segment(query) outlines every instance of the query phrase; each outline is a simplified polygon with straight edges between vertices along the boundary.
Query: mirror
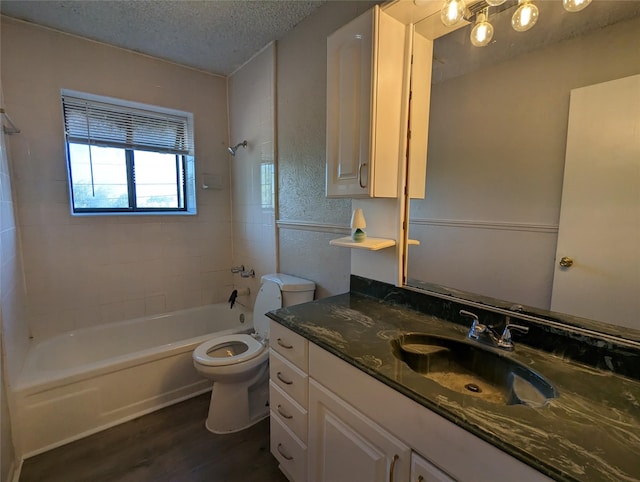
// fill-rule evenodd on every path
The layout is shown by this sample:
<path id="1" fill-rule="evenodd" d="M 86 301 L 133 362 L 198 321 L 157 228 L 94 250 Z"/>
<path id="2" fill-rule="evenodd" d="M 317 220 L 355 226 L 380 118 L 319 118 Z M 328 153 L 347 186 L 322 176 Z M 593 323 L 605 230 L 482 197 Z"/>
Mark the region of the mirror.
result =
<path id="1" fill-rule="evenodd" d="M 536 2 L 540 11 L 538 22 L 529 32 L 517 33 L 511 28 L 510 21 L 515 7 L 489 17 L 494 29 L 494 43 L 482 49 L 472 46 L 469 38 L 470 26 L 464 27 L 435 40 L 434 45 L 425 200 L 412 198 L 409 208 L 409 238 L 420 241 L 420 246 L 408 245 L 407 286 L 476 301 L 488 305 L 507 309 L 515 303 L 526 306 L 524 311 L 574 324 L 580 324 L 640 340 L 640 324 L 614 327 L 606 320 L 590 316 L 551 312 L 554 274 L 557 268 L 556 257 L 571 90 L 640 73 L 640 1 L 596 1 L 579 13 L 564 12 L 560 1 Z M 429 31 L 434 20 L 431 16 L 416 25 L 416 32 Z"/>

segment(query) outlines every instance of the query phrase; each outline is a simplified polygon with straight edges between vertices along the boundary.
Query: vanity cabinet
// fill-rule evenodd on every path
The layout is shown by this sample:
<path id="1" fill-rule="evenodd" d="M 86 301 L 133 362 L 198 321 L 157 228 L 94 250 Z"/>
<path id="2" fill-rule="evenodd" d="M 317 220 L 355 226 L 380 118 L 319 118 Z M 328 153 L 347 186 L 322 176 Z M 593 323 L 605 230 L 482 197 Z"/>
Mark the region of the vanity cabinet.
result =
<path id="1" fill-rule="evenodd" d="M 399 160 L 404 158 L 406 130 L 406 111 L 403 107 L 409 101 L 405 81 L 407 74 L 406 26 L 375 6 L 329 36 L 327 42 L 327 92 L 326 197 L 398 197 Z"/>
<path id="2" fill-rule="evenodd" d="M 277 323 L 270 321 L 270 351 L 269 360 L 270 380 L 269 384 L 270 402 L 270 451 L 278 461 L 281 471 L 293 482 L 304 482 L 307 478 L 308 380 L 308 341 Z"/>
<path id="3" fill-rule="evenodd" d="M 391 434 L 315 381 L 311 379 L 309 402 L 310 410 L 309 465 L 309 482 L 343 482 L 364 481 L 379 482 L 408 480 L 411 449 Z"/>
<path id="4" fill-rule="evenodd" d="M 449 482 L 454 481 L 493 482 L 497 480 L 521 480 L 529 482 L 549 482 L 546 476 L 414 401 L 341 359 L 272 320 L 270 342 L 271 452 L 279 462 L 281 470 L 292 482 L 351 482 L 355 481 L 380 482 Z"/>

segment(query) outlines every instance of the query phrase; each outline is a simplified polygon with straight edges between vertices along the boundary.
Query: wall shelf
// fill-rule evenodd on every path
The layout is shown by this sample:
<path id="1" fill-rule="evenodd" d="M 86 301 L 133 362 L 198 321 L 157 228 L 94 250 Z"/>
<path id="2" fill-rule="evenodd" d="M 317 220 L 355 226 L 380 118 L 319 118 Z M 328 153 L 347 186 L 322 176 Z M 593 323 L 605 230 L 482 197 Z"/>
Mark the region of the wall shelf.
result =
<path id="1" fill-rule="evenodd" d="M 396 241 L 392 239 L 367 237 L 363 242 L 355 242 L 350 236 L 344 237 L 330 240 L 330 245 L 335 246 L 375 251 L 386 248 L 391 247 L 396 245 Z M 419 245 L 421 241 L 409 239 L 408 242 L 409 245 Z"/>
<path id="2" fill-rule="evenodd" d="M 368 237 L 363 242 L 355 242 L 350 236 L 334 239 L 330 241 L 330 245 L 350 248 L 370 250 L 374 251 L 390 247 L 396 245 L 396 241 L 392 239 Z"/>

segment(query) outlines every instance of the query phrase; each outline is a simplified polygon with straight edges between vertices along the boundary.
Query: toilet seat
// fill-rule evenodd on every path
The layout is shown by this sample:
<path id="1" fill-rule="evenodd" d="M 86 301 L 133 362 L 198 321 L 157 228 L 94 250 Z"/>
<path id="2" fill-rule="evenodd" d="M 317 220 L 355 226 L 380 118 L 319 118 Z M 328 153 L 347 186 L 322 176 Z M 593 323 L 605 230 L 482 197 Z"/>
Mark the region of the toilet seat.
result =
<path id="1" fill-rule="evenodd" d="M 209 366 L 226 366 L 241 363 L 256 357 L 265 349 L 265 345 L 250 335 L 244 334 L 233 334 L 217 337 L 212 339 L 199 345 L 193 352 L 193 357 L 196 362 L 202 365 Z M 215 350 L 219 350 L 223 353 L 226 345 L 231 349 L 230 353 L 219 356 L 213 356 L 209 353 Z M 234 345 L 241 345 L 239 354 L 232 354 Z"/>

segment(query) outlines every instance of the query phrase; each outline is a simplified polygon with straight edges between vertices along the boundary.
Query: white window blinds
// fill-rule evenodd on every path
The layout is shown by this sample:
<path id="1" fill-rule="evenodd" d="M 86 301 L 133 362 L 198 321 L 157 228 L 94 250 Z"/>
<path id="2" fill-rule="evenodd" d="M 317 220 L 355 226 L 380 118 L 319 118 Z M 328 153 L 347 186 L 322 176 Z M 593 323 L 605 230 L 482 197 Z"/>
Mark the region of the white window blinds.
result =
<path id="1" fill-rule="evenodd" d="M 193 141 L 191 137 L 190 117 L 123 105 L 82 98 L 77 96 L 62 94 L 65 131 L 68 141 L 106 147 L 114 147 L 177 154 L 193 154 Z"/>

